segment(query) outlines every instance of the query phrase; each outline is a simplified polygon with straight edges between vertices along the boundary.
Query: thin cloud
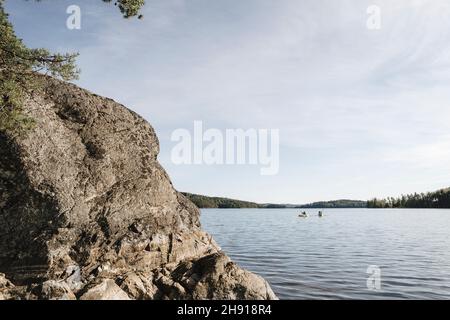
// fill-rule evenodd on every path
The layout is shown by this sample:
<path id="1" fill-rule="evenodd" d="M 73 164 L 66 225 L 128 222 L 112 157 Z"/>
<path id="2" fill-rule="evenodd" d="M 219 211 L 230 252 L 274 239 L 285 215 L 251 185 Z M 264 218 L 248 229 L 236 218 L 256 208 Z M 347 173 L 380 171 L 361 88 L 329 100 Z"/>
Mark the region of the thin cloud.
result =
<path id="1" fill-rule="evenodd" d="M 162 145 L 160 158 L 179 189 L 219 195 L 236 195 L 240 198 L 265 202 L 301 202 L 338 197 L 365 198 L 406 192 L 415 175 L 422 182 L 414 187 L 432 189 L 448 167 L 450 100 L 450 3 L 446 0 L 377 0 L 382 12 L 382 30 L 372 31 L 366 28 L 367 8 L 374 1 L 288 0 L 209 1 L 205 0 L 148 0 L 143 21 L 126 21 L 102 3 L 79 1 L 81 6 L 87 9 L 82 30 L 79 34 L 55 31 L 54 24 L 45 21 L 45 6 L 40 16 L 21 17 L 20 11 L 28 4 L 20 2 L 8 3 L 8 9 L 21 27 L 21 34 L 26 41 L 37 41 L 31 36 L 37 33 L 52 35 L 51 42 L 55 45 L 69 43 L 81 53 L 80 65 L 83 71 L 80 85 L 122 102 L 147 118 L 157 129 Z M 194 120 L 203 120 L 208 128 L 280 128 L 282 149 L 280 175 L 266 180 L 258 176 L 258 172 L 238 167 L 227 168 L 177 167 L 170 162 L 170 133 L 177 128 L 191 128 Z M 249 181 L 245 187 L 237 188 L 235 183 L 245 175 Z M 31 23 L 36 27 L 33 33 L 23 26 Z M 416 172 L 419 167 L 426 168 L 426 175 Z M 265 193 L 259 190 L 265 185 L 272 191 Z"/>

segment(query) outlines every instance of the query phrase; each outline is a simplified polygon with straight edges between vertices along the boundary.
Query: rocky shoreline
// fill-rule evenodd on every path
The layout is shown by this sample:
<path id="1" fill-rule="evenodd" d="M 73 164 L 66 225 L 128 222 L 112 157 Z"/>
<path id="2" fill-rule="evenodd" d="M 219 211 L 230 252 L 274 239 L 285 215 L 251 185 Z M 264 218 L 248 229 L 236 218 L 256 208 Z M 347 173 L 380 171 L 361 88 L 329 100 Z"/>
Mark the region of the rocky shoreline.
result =
<path id="1" fill-rule="evenodd" d="M 198 209 L 186 198 L 174 189 L 167 174 L 157 161 L 159 142 L 152 127 L 140 116 L 112 100 L 93 94 L 74 85 L 48 78 L 44 93 L 32 92 L 24 105 L 24 112 L 37 122 L 29 134 L 17 136 L 3 131 L 0 136 L 0 299 L 79 299 L 83 300 L 174 299 L 277 299 L 268 283 L 262 278 L 240 268 L 223 253 L 211 237 L 201 229 Z"/>

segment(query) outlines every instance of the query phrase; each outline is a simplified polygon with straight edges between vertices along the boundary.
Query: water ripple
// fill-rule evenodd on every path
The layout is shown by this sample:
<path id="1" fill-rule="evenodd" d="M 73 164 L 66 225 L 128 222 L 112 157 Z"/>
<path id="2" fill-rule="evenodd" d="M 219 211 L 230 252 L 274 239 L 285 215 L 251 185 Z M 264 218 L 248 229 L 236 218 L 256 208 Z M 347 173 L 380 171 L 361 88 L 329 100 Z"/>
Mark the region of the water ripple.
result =
<path id="1" fill-rule="evenodd" d="M 234 261 L 243 267 L 263 276 L 268 280 L 279 297 L 283 299 L 450 299 L 450 238 L 448 232 L 450 225 L 450 210 L 397 210 L 337 209 L 325 211 L 325 217 L 318 219 L 315 211 L 310 211 L 309 219 L 299 219 L 297 210 L 283 209 L 264 210 L 246 209 L 227 210 L 209 209 L 202 211 L 202 224 Z M 381 289 L 373 291 L 367 288 L 367 269 L 369 265 L 375 265 L 381 268 Z"/>

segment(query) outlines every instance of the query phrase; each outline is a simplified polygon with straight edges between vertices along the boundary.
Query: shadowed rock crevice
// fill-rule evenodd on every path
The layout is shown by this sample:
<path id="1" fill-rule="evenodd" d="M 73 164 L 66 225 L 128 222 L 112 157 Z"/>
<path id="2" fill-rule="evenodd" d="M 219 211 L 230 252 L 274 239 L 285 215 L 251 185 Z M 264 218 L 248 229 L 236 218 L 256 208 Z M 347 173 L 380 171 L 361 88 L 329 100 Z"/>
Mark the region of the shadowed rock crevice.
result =
<path id="1" fill-rule="evenodd" d="M 12 275 L 11 280 L 24 281 L 20 274 L 26 274 L 38 278 L 48 267 L 47 242 L 57 232 L 58 228 L 65 224 L 64 214 L 59 209 L 59 205 L 56 199 L 50 195 L 54 192 L 51 185 L 42 183 L 32 188 L 30 186 L 29 171 L 22 161 L 23 156 L 22 151 L 10 138 L 4 134 L 0 133 L 0 206 L 1 210 L 0 237 L 0 270 Z"/>
<path id="2" fill-rule="evenodd" d="M 276 298 L 265 280 L 239 268 L 222 253 L 211 237 L 201 230 L 198 209 L 187 199 L 174 189 L 167 174 L 157 161 L 159 142 L 152 127 L 138 115 L 110 99 L 101 97 L 70 84 L 48 79 L 44 93 L 33 93 L 25 104 L 24 111 L 37 122 L 29 135 L 18 137 L 0 133 L 0 273 L 0 298 L 47 299 L 264 299 Z"/>

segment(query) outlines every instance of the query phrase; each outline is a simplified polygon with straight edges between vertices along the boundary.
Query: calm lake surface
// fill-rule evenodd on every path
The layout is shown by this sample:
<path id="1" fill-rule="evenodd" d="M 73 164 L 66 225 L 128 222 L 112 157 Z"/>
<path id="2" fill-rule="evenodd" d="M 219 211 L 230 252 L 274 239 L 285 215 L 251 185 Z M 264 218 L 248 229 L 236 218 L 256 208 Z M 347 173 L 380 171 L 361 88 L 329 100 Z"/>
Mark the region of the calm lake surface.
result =
<path id="1" fill-rule="evenodd" d="M 282 299 L 450 299 L 450 210 L 438 210 L 326 209 L 322 218 L 317 217 L 318 210 L 307 210 L 309 218 L 298 218 L 299 209 L 204 209 L 201 218 L 204 229 L 209 232 L 228 255 L 241 266 L 262 276 L 268 280 L 278 297 Z M 381 286 L 380 290 L 369 290 L 367 281 L 371 274 L 367 273 L 368 267 L 373 265 L 378 267 L 381 272 L 380 280 Z M 376 272 L 369 282 L 372 289 L 376 286 Z"/>

